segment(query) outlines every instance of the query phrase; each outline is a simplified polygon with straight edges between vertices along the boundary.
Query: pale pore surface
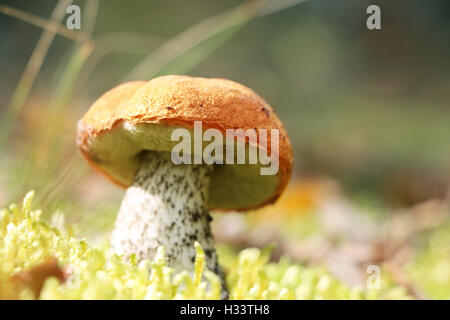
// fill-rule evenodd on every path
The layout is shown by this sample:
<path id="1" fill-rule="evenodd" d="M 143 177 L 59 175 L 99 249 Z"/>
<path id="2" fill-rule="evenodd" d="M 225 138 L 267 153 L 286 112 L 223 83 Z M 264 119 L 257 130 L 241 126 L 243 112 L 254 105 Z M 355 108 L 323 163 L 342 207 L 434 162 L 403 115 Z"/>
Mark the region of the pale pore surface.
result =
<path id="1" fill-rule="evenodd" d="M 112 249 L 118 254 L 127 257 L 134 253 L 138 260 L 147 259 L 153 260 L 158 246 L 165 246 L 169 266 L 178 271 L 187 270 L 192 272 L 196 254 L 194 242 L 198 241 L 204 249 L 207 268 L 223 278 L 218 262 L 210 226 L 211 216 L 206 207 L 210 177 L 212 170 L 212 166 L 200 165 L 174 165 L 170 158 L 170 154 L 151 152 L 143 156 L 141 165 L 133 180 L 133 184 L 127 190 L 121 205 L 111 240 Z"/>
<path id="2" fill-rule="evenodd" d="M 185 127 L 147 123 L 136 124 L 129 122 L 120 122 L 110 131 L 92 139 L 89 144 L 89 156 L 103 171 L 123 185 L 130 185 L 140 165 L 140 157 L 142 150 L 151 150 L 170 153 L 180 141 L 172 141 L 171 136 L 174 131 Z M 275 175 L 261 175 L 261 168 L 268 166 L 260 164 L 250 164 L 247 158 L 244 164 L 229 164 L 223 159 L 224 164 L 216 166 L 211 176 L 209 188 L 209 198 L 207 202 L 208 207 L 226 210 L 249 208 L 264 202 L 275 194 L 281 179 L 281 170 Z M 202 141 L 202 152 L 196 156 L 203 156 L 203 151 L 210 141 Z M 245 143 L 246 156 L 254 148 Z M 235 141 L 235 149 L 242 147 L 241 142 Z M 194 133 L 191 129 L 191 137 L 192 147 L 194 144 Z M 223 145 L 227 144 L 224 136 Z M 223 155 L 227 154 L 224 146 Z M 190 151 L 195 154 L 195 149 Z M 237 149 L 233 154 L 237 155 Z"/>

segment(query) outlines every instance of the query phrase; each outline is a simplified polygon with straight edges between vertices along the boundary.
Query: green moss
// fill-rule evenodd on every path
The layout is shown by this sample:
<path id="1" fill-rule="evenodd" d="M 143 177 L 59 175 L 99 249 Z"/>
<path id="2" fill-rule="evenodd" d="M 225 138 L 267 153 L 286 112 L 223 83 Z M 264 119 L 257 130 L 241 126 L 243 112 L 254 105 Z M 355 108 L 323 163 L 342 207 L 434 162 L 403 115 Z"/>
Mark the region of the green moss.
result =
<path id="1" fill-rule="evenodd" d="M 32 290 L 26 286 L 16 286 L 13 280 L 13 275 L 41 264 L 51 257 L 55 257 L 63 269 L 70 270 L 70 275 L 64 283 L 52 277 L 46 279 L 40 294 L 39 299 L 219 299 L 221 290 L 219 278 L 213 273 L 205 269 L 204 253 L 201 247 L 196 243 L 197 254 L 194 273 L 190 274 L 186 271 L 176 274 L 166 264 L 164 248 L 160 248 L 154 260 L 137 263 L 133 257 L 127 262 L 109 251 L 109 247 L 93 248 L 84 241 L 75 238 L 66 230 L 61 231 L 39 218 L 41 211 L 31 211 L 32 191 L 24 199 L 22 207 L 12 205 L 0 212 L 0 299 L 14 298 L 29 299 L 35 298 Z M 270 250 L 261 250 L 249 247 L 236 255 L 230 251 L 220 250 L 220 259 L 228 273 L 227 278 L 231 299 L 348 299 L 409 298 L 403 288 L 390 284 L 375 292 L 346 286 L 321 267 L 305 267 L 283 259 L 278 263 L 269 263 Z"/>
<path id="2" fill-rule="evenodd" d="M 446 222 L 435 230 L 429 237 L 425 246 L 420 251 L 412 263 L 411 262 L 407 269 L 409 275 L 426 296 L 433 299 L 442 299 L 446 300 L 450 299 L 450 222 Z"/>

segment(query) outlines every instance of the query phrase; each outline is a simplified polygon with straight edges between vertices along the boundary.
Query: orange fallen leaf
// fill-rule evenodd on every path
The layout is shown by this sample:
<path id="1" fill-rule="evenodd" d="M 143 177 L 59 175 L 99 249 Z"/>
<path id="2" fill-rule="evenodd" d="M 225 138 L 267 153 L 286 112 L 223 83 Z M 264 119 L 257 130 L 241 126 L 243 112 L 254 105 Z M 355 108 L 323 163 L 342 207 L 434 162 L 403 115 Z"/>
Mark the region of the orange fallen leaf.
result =
<path id="1" fill-rule="evenodd" d="M 281 218 L 281 214 L 285 218 L 289 218 L 308 213 L 314 212 L 320 203 L 324 201 L 331 195 L 338 193 L 339 190 L 335 182 L 331 180 L 322 178 L 306 178 L 298 180 L 293 180 L 278 201 L 273 205 L 259 210 L 254 214 L 259 218 L 265 220 L 270 217 L 277 219 Z"/>

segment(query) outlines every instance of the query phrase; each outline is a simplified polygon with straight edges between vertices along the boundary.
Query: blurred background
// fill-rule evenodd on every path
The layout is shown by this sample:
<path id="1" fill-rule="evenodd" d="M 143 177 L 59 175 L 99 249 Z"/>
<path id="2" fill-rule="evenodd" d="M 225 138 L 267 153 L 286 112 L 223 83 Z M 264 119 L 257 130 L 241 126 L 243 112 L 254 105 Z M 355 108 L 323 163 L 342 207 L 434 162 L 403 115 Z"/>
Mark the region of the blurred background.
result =
<path id="1" fill-rule="evenodd" d="M 338 2 L 330 0 L 230 1 L 136 1 L 0 0 L 0 117 L 0 208 L 18 200 L 30 189 L 36 190 L 36 203 L 54 223 L 67 223 L 75 226 L 77 234 L 93 243 L 106 241 L 124 192 L 92 172 L 76 150 L 75 141 L 76 123 L 99 96 L 116 85 L 127 80 L 148 79 L 165 74 L 186 74 L 194 76 L 228 78 L 249 86 L 271 104 L 286 127 L 295 151 L 294 175 L 286 192 L 276 205 L 245 215 L 232 213 L 215 217 L 214 225 L 215 235 L 224 253 L 250 246 L 263 247 L 274 245 L 272 260 L 284 256 L 304 264 L 324 264 L 348 284 L 364 284 L 366 265 L 381 264 L 415 297 L 450 298 L 450 226 L 449 222 L 450 144 L 450 1 L 376 1 L 350 0 Z M 81 30 L 67 30 L 65 9 L 72 3 L 81 7 Z M 368 30 L 366 9 L 372 3 L 381 7 L 381 30 Z"/>

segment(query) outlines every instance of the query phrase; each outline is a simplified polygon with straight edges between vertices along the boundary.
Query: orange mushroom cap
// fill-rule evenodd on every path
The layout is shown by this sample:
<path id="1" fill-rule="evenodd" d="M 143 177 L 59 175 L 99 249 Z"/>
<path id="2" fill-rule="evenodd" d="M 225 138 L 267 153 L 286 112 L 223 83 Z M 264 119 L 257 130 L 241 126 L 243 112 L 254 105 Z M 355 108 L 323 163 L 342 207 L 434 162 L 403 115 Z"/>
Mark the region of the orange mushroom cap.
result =
<path id="1" fill-rule="evenodd" d="M 147 81 L 126 82 L 107 92 L 96 101 L 78 123 L 77 142 L 78 148 L 94 169 L 102 173 L 115 183 L 125 188 L 131 184 L 134 176 L 140 165 L 140 153 L 145 150 L 169 152 L 177 142 L 171 141 L 171 133 L 178 128 L 185 128 L 192 130 L 195 121 L 202 121 L 202 131 L 212 128 L 218 129 L 225 138 L 227 129 L 257 130 L 268 129 L 267 148 L 260 141 L 254 142 L 244 136 L 236 136 L 235 140 L 246 145 L 247 155 L 250 148 L 268 149 L 269 154 L 278 153 L 279 171 L 274 175 L 260 175 L 260 164 L 228 164 L 216 165 L 211 179 L 208 204 L 211 209 L 234 210 L 242 210 L 256 208 L 275 201 L 285 188 L 291 175 L 293 158 L 291 144 L 285 128 L 268 103 L 249 88 L 230 80 L 201 78 L 184 76 L 164 76 Z M 270 129 L 277 129 L 279 133 L 279 141 L 276 150 L 271 148 Z"/>

